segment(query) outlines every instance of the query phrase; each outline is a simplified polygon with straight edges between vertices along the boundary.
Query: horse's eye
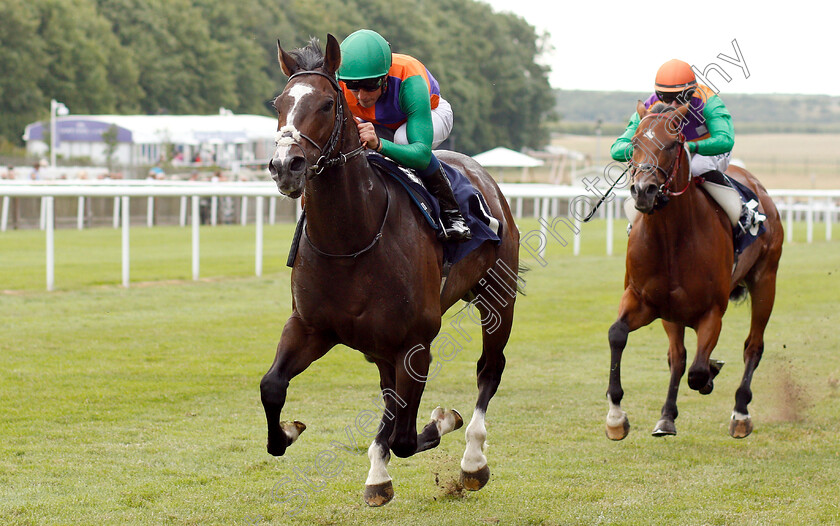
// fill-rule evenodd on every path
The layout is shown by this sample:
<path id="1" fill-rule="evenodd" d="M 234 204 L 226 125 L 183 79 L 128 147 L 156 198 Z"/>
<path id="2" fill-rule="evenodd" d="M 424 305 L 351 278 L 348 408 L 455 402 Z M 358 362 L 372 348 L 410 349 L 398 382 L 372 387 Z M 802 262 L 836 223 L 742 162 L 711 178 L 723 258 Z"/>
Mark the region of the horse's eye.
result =
<path id="1" fill-rule="evenodd" d="M 327 112 L 331 110 L 334 104 L 334 100 L 329 100 L 324 103 L 324 104 L 321 109 L 322 112 Z"/>

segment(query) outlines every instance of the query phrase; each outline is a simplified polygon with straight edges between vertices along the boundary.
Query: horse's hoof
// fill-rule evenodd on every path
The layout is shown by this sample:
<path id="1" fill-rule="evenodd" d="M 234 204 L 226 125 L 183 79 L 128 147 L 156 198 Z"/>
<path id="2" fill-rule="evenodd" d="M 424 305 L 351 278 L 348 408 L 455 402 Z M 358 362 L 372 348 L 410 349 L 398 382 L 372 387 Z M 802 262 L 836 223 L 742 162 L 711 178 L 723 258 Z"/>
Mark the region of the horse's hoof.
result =
<path id="1" fill-rule="evenodd" d="M 700 389 L 699 388 L 699 393 L 703 395 L 707 395 L 711 393 L 712 392 L 714 388 L 714 384 L 712 380 L 710 379 L 706 385 Z"/>
<path id="2" fill-rule="evenodd" d="M 306 429 L 306 425 L 299 421 L 290 422 L 288 421 L 283 421 L 279 423 L 279 425 L 284 434 L 288 437 L 289 441 L 288 446 L 295 442 L 302 432 Z"/>
<path id="3" fill-rule="evenodd" d="M 729 427 L 729 433 L 732 438 L 745 438 L 753 431 L 753 426 L 750 416 L 745 419 L 731 419 Z"/>
<path id="4" fill-rule="evenodd" d="M 469 473 L 462 470 L 461 472 L 460 481 L 464 488 L 470 491 L 477 491 L 481 489 L 489 482 L 490 476 L 490 471 L 488 465 L 485 465 L 484 467 L 475 472 Z"/>
<path id="5" fill-rule="evenodd" d="M 676 435 L 677 433 L 674 421 L 672 420 L 661 419 L 657 423 L 652 433 L 652 436 L 658 437 Z"/>
<path id="6" fill-rule="evenodd" d="M 364 499 L 366 504 L 371 507 L 377 507 L 385 505 L 392 500 L 394 493 L 392 482 L 389 480 L 381 484 L 365 485 Z"/>
<path id="7" fill-rule="evenodd" d="M 455 426 L 453 430 L 455 430 L 460 429 L 463 425 L 464 421 L 461 415 L 457 410 L 453 408 L 451 410 L 455 418 Z"/>
<path id="8" fill-rule="evenodd" d="M 630 427 L 629 420 L 625 417 L 622 422 L 615 425 L 606 424 L 606 436 L 611 440 L 617 441 L 624 439 L 628 435 Z"/>
<path id="9" fill-rule="evenodd" d="M 439 406 L 432 411 L 430 424 L 434 424 L 437 428 L 439 436 L 442 436 L 463 426 L 463 419 L 459 412 L 455 409 L 445 410 Z"/>

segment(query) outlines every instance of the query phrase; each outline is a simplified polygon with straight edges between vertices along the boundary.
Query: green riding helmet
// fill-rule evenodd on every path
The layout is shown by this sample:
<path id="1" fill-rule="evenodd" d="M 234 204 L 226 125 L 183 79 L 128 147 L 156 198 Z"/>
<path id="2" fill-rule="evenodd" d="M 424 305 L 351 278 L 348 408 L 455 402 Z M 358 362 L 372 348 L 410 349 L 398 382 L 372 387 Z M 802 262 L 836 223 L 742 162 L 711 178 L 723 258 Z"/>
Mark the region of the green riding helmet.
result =
<path id="1" fill-rule="evenodd" d="M 340 43 L 341 57 L 341 63 L 337 73 L 338 79 L 343 81 L 348 80 L 361 80 L 381 77 L 387 74 L 391 66 L 392 61 L 390 45 L 381 35 L 372 30 L 362 29 L 351 34 Z"/>

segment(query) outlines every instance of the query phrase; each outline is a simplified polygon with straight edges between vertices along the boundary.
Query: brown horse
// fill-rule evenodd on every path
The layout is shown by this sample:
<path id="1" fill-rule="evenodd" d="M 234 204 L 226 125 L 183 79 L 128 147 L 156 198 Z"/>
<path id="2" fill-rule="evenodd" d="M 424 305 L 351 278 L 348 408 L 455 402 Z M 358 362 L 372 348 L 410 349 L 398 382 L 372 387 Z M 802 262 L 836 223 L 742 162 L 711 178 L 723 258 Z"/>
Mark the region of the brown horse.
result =
<path id="1" fill-rule="evenodd" d="M 306 427 L 299 422 L 279 422 L 289 381 L 339 343 L 360 351 L 378 367 L 385 408 L 378 431 L 368 451 L 371 464 L 364 499 L 370 505 L 383 505 L 393 497 L 393 486 L 386 468 L 391 452 L 402 458 L 438 446 L 441 436 L 464 424 L 457 411 L 435 408 L 431 420 L 418 435 L 416 428 L 418 409 L 428 375 L 433 343 L 440 330 L 442 314 L 460 299 L 472 299 L 481 316 L 484 346 L 477 367 L 478 399 L 466 435 L 467 447 L 461 463 L 463 485 L 477 491 L 490 479 L 483 447 L 486 436 L 484 417 L 489 401 L 498 388 L 505 364 L 504 351 L 512 326 L 515 296 L 520 284 L 518 258 L 519 234 L 504 197 L 490 175 L 468 156 L 450 152 L 435 152 L 441 160 L 461 170 L 482 193 L 493 214 L 504 226 L 500 244 L 485 243 L 452 266 L 444 282 L 442 245 L 398 182 L 378 176 L 361 153 L 360 138 L 334 74 L 341 60 L 338 41 L 329 34 L 325 55 L 314 38 L 307 46 L 287 53 L 278 45 L 279 63 L 290 81 L 274 103 L 279 116 L 276 149 L 268 167 L 280 193 L 292 197 L 305 196 L 306 224 L 292 271 L 292 313 L 284 327 L 273 363 L 259 386 L 268 424 L 268 453 L 280 456 Z"/>
<path id="2" fill-rule="evenodd" d="M 678 414 L 676 400 L 680 382 L 686 368 L 685 327 L 691 327 L 697 333 L 697 352 L 688 372 L 688 386 L 705 394 L 712 392 L 714 379 L 722 363 L 709 359 L 719 336 L 728 301 L 749 292 L 752 304 L 751 329 L 744 346 L 745 371 L 735 395 L 735 404 L 729 427 L 730 436 L 737 438 L 747 437 L 753 429 L 747 406 L 752 398 L 750 384 L 763 352 L 764 332 L 774 304 L 776 275 L 782 250 L 783 232 L 777 209 L 762 185 L 746 170 L 731 166 L 727 173 L 754 191 L 766 216 L 766 231 L 741 254 L 735 267 L 731 224 L 726 214 L 691 178 L 688 155 L 679 129 L 688 109 L 686 105 L 672 112 L 652 113 L 640 102 L 637 107 L 641 120 L 633 138 L 634 152 L 632 161 L 634 178 L 631 193 L 641 214 L 633 223 L 628 243 L 624 292 L 620 303 L 618 319 L 609 329 L 611 365 L 607 396 L 610 407 L 606 424 L 607 437 L 614 440 L 624 439 L 629 430 L 629 420 L 620 405 L 623 395 L 620 378 L 620 361 L 629 333 L 660 317 L 669 339 L 668 361 L 671 375 L 667 396 L 653 434 L 659 436 L 677 434 L 674 421 Z"/>

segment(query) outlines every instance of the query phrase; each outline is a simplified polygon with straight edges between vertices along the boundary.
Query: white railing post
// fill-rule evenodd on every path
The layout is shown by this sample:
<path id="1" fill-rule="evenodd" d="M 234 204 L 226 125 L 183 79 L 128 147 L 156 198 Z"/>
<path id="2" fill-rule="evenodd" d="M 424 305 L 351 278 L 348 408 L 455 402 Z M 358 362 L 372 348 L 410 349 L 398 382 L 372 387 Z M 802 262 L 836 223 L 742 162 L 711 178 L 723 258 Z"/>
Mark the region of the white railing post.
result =
<path id="1" fill-rule="evenodd" d="M 77 206 L 77 229 L 81 231 L 84 227 L 85 203 L 85 196 L 79 196 Z"/>
<path id="2" fill-rule="evenodd" d="M 276 221 L 276 213 L 277 197 L 269 197 L 269 225 L 275 225 Z"/>
<path id="3" fill-rule="evenodd" d="M 806 214 L 807 238 L 807 243 L 813 243 L 813 233 L 814 211 L 815 202 L 813 197 L 809 198 Z"/>
<path id="4" fill-rule="evenodd" d="M 7 230 L 8 220 L 9 207 L 10 203 L 10 196 L 3 196 L 2 205 L 2 215 L 0 215 L 0 231 L 4 232 Z"/>
<path id="5" fill-rule="evenodd" d="M 788 197 L 786 201 L 787 201 L 786 219 L 787 239 L 789 243 L 793 242 L 793 220 L 794 206 L 792 197 Z"/>
<path id="6" fill-rule="evenodd" d="M 114 197 L 113 214 L 113 228 L 119 228 L 120 218 L 120 197 L 116 196 L 118 197 Z"/>
<path id="7" fill-rule="evenodd" d="M 181 227 L 186 227 L 187 209 L 187 200 L 188 202 L 187 196 L 180 196 L 179 223 Z"/>
<path id="8" fill-rule="evenodd" d="M 256 212 L 255 224 L 256 228 L 255 251 L 255 273 L 257 277 L 261 277 L 262 273 L 263 253 L 263 231 L 264 197 L 259 195 L 256 199 Z"/>
<path id="9" fill-rule="evenodd" d="M 154 196 L 149 196 L 147 199 L 147 227 L 152 228 L 154 225 Z"/>
<path id="10" fill-rule="evenodd" d="M 46 285 L 47 291 L 54 291 L 54 275 L 55 277 L 54 266 L 55 262 L 54 257 L 54 197 L 43 197 L 41 201 L 45 217 L 44 229 L 46 234 Z"/>
<path id="11" fill-rule="evenodd" d="M 40 202 L 39 219 L 39 229 L 44 231 L 46 224 L 46 200 L 45 202 L 46 197 L 42 197 Z"/>
<path id="12" fill-rule="evenodd" d="M 129 239 L 130 215 L 129 196 L 122 196 L 121 199 L 122 225 L 122 287 L 129 287 L 130 273 L 130 250 Z"/>
<path id="13" fill-rule="evenodd" d="M 248 205 L 248 196 L 243 196 L 241 200 L 241 225 L 243 226 L 247 225 Z"/>
<path id="14" fill-rule="evenodd" d="M 196 282 L 199 278 L 199 226 L 200 222 L 199 211 L 199 195 L 193 195 L 192 199 L 192 279 Z"/>

